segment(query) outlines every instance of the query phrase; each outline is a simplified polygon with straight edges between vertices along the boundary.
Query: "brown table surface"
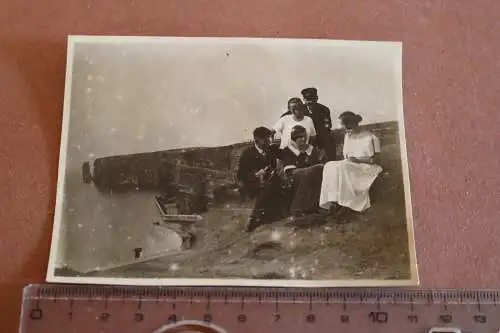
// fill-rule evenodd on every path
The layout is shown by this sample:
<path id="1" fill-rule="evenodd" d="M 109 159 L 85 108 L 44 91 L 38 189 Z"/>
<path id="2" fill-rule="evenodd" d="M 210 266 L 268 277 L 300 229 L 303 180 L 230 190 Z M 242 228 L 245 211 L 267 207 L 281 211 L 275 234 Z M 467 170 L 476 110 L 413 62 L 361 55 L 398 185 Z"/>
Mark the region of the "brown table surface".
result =
<path id="1" fill-rule="evenodd" d="M 55 1 L 0 0 L 0 236 L 0 319 L 2 332 L 17 332 L 22 286 L 28 283 L 43 282 L 47 263 L 55 194 L 65 72 L 66 36 L 70 34 L 292 37 L 404 41 L 404 101 L 419 265 L 422 285 L 426 287 L 500 287 L 500 138 L 499 134 L 500 112 L 500 0 L 390 0 L 352 1 L 330 0 L 301 1 L 295 0 L 254 1 L 198 0 Z"/>

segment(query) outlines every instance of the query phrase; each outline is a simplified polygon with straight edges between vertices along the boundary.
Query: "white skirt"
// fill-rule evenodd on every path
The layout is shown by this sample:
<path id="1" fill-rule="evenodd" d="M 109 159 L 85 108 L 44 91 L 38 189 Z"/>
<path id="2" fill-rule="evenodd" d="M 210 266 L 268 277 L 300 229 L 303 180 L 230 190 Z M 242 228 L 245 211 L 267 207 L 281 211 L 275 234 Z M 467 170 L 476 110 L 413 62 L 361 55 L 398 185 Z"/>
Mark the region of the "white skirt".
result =
<path id="1" fill-rule="evenodd" d="M 369 194 L 369 190 L 374 181 L 382 171 L 381 167 L 377 165 L 361 163 L 356 163 L 346 160 L 340 161 L 331 161 L 325 164 L 323 171 L 323 177 L 319 204 L 320 208 L 329 209 L 334 202 L 342 206 L 347 207 L 355 211 L 361 212 L 371 207 Z"/>

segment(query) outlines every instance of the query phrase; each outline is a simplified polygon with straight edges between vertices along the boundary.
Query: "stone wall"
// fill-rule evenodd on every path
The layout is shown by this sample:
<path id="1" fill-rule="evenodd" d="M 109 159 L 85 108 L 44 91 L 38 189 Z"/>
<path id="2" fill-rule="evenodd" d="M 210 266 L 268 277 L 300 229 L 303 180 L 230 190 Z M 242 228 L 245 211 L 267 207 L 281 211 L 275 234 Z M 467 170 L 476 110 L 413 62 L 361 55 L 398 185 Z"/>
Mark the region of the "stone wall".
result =
<path id="1" fill-rule="evenodd" d="M 233 145 L 211 148 L 196 148 L 192 149 L 154 152 L 98 158 L 94 161 L 93 168 L 92 180 L 98 190 L 105 192 L 111 191 L 122 192 L 137 190 L 169 191 L 173 189 L 173 183 L 178 183 L 190 186 L 195 182 L 200 179 L 199 174 L 204 175 L 207 179 L 217 181 L 225 180 L 226 182 L 234 180 L 232 171 L 242 150 L 251 143 L 246 142 Z M 83 168 L 83 179 L 89 178 L 85 162 Z"/>
<path id="2" fill-rule="evenodd" d="M 234 173 L 238 163 L 239 157 L 244 149 L 252 144 L 250 141 L 231 145 L 211 148 L 200 147 L 196 148 L 182 149 L 98 158 L 94 161 L 92 180 L 99 191 L 124 191 L 151 190 L 163 192 L 174 192 L 178 185 L 189 187 L 196 187 L 200 174 L 212 181 L 225 183 L 234 182 Z M 365 125 L 364 127 L 370 130 L 380 138 L 384 150 L 388 149 L 385 160 L 392 167 L 400 163 L 398 132 L 397 121 Z M 333 134 L 338 145 L 337 149 L 340 158 L 342 148 L 343 135 L 341 130 L 335 130 Z M 88 169 L 85 163 L 82 169 Z M 84 174 L 84 179 L 89 177 Z"/>

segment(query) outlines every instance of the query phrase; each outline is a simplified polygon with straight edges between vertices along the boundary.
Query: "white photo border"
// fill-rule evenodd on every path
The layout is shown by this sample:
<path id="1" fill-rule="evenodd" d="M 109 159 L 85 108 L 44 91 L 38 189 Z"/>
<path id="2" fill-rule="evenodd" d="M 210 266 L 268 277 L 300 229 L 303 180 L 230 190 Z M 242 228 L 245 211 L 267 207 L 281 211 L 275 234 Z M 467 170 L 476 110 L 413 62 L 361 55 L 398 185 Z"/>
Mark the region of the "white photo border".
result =
<path id="1" fill-rule="evenodd" d="M 233 286 L 256 287 L 383 287 L 418 286 L 420 282 L 415 243 L 409 170 L 403 107 L 404 94 L 403 89 L 403 43 L 394 41 L 377 41 L 343 40 L 296 38 L 252 37 L 163 37 L 141 36 L 113 36 L 69 35 L 67 41 L 66 74 L 65 78 L 64 99 L 58 171 L 55 211 L 50 252 L 46 277 L 46 281 L 52 283 L 76 283 L 114 285 L 160 286 Z M 55 274 L 61 252 L 61 235 L 66 169 L 66 160 L 70 121 L 71 106 L 73 65 L 75 45 L 82 42 L 103 43 L 164 43 L 168 41 L 180 43 L 191 43 L 195 41 L 201 43 L 211 43 L 215 41 L 225 43 L 256 43 L 294 43 L 301 42 L 312 43 L 317 46 L 323 45 L 334 46 L 350 46 L 354 44 L 371 45 L 376 46 L 382 43 L 393 45 L 399 49 L 400 56 L 394 72 L 399 83 L 398 103 L 399 107 L 398 118 L 398 127 L 405 197 L 406 224 L 407 228 L 410 271 L 411 279 L 380 280 L 374 279 L 324 280 L 247 279 L 239 278 L 139 278 L 94 277 L 75 277 L 59 276 Z"/>

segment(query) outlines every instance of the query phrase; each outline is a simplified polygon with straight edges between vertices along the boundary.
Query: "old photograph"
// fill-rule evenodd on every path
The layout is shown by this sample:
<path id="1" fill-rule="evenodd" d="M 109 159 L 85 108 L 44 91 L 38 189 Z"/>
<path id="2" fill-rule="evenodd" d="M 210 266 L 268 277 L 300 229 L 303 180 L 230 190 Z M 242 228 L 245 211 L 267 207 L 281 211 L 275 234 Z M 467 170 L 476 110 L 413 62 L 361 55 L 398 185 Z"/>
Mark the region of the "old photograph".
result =
<path id="1" fill-rule="evenodd" d="M 402 46 L 401 42 L 268 38 L 69 36 L 56 206 L 47 282 L 152 285 L 198 285 L 326 287 L 359 286 L 397 286 L 418 284 L 403 107 Z"/>

